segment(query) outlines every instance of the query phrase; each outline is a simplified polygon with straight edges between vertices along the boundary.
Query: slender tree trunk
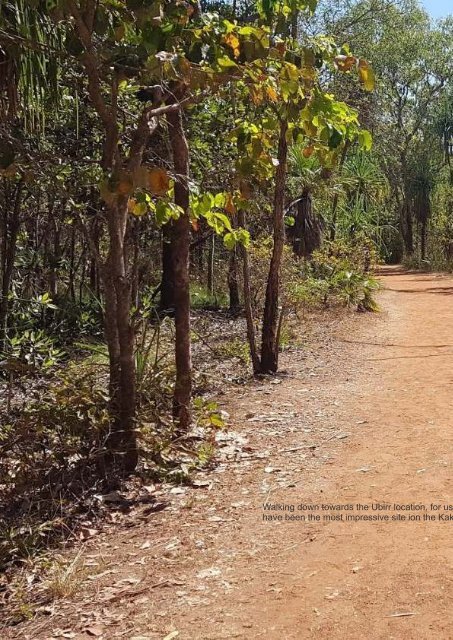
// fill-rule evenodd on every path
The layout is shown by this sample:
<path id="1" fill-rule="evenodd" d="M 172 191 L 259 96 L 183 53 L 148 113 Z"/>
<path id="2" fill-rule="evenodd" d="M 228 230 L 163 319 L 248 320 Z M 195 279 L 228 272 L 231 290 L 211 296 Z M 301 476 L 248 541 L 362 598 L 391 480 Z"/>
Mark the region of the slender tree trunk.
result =
<path id="1" fill-rule="evenodd" d="M 413 226 L 412 212 L 408 201 L 405 196 L 400 207 L 400 228 L 402 237 L 404 242 L 405 254 L 410 258 L 414 253 Z"/>
<path id="2" fill-rule="evenodd" d="M 246 247 L 241 246 L 240 249 L 242 255 L 243 277 L 243 294 L 247 328 L 247 336 L 249 344 L 251 358 L 252 362 L 253 372 L 255 374 L 259 373 L 260 369 L 260 362 L 256 344 L 255 326 L 254 323 L 252 299 L 251 293 L 250 274 L 249 255 Z M 239 210 L 238 215 L 238 225 L 245 229 L 245 214 L 243 210 Z"/>
<path id="3" fill-rule="evenodd" d="M 279 301 L 280 271 L 285 239 L 284 216 L 284 206 L 287 163 L 287 154 L 288 150 L 286 136 L 288 127 L 286 121 L 282 121 L 280 128 L 277 159 L 279 163 L 276 172 L 273 212 L 273 249 L 267 283 L 263 321 L 260 372 L 265 373 L 275 373 L 278 368 L 278 353 L 279 349 L 278 338 Z"/>
<path id="4" fill-rule="evenodd" d="M 119 197 L 117 202 L 108 207 L 107 220 L 109 235 L 109 251 L 105 267 L 104 282 L 106 299 L 105 323 L 110 363 L 110 405 L 113 418 L 111 429 L 107 442 L 107 448 L 116 465 L 126 472 L 130 472 L 135 469 L 138 459 L 135 425 L 136 403 L 136 384 L 134 350 L 134 330 L 131 319 L 131 280 L 126 268 L 125 240 L 127 221 L 127 198 Z"/>
<path id="5" fill-rule="evenodd" d="M 214 294 L 214 269 L 215 247 L 215 235 L 212 235 L 209 246 L 208 260 L 207 283 L 207 288 L 211 296 L 215 295 Z"/>
<path id="6" fill-rule="evenodd" d="M 240 300 L 238 276 L 238 254 L 237 247 L 234 247 L 230 252 L 229 258 L 228 277 L 229 299 L 229 310 L 232 314 L 236 314 L 240 308 Z M 231 221 L 232 225 L 236 227 L 236 216 L 233 214 Z"/>
<path id="7" fill-rule="evenodd" d="M 160 291 L 160 299 L 159 308 L 162 313 L 170 314 L 174 312 L 175 306 L 175 295 L 174 272 L 174 268 L 172 252 L 173 248 L 172 243 L 172 237 L 175 224 L 171 221 L 163 227 L 162 234 L 162 271 Z"/>
<path id="8" fill-rule="evenodd" d="M 73 226 L 71 229 L 70 256 L 69 265 L 69 277 L 68 290 L 73 301 L 75 301 L 76 297 L 75 290 L 75 282 L 74 284 L 75 276 L 75 230 Z"/>
<path id="9" fill-rule="evenodd" d="M 17 184 L 11 216 L 8 216 L 7 209 L 8 204 L 5 201 L 5 209 L 3 213 L 3 233 L 2 278 L 0 296 L 0 351 L 4 351 L 6 347 L 7 332 L 9 305 L 9 295 L 12 282 L 16 252 L 16 247 L 17 239 L 20 227 L 20 213 L 22 200 L 23 182 L 21 181 Z"/>
<path id="10" fill-rule="evenodd" d="M 174 279 L 175 329 L 175 347 L 176 377 L 173 401 L 173 412 L 174 418 L 178 425 L 178 431 L 184 433 L 190 425 L 191 416 L 190 405 L 191 401 L 192 379 L 190 324 L 189 260 L 190 246 L 190 221 L 188 212 L 189 204 L 189 150 L 183 127 L 182 115 L 179 111 L 167 113 L 167 120 L 169 127 L 169 135 L 173 158 L 174 172 L 176 176 L 175 185 L 175 203 L 181 207 L 184 212 L 173 224 L 171 249 Z"/>
<path id="11" fill-rule="evenodd" d="M 405 149 L 400 153 L 401 173 L 403 183 L 402 192 L 402 197 L 400 209 L 400 230 L 403 238 L 404 248 L 406 256 L 411 257 L 414 253 L 414 247 L 413 218 L 407 184 L 408 184 L 408 164 Z"/>
<path id="12" fill-rule="evenodd" d="M 108 454 L 119 461 L 126 472 L 134 470 L 138 458 L 135 432 L 136 388 L 134 353 L 134 329 L 131 319 L 131 275 L 127 269 L 128 253 L 125 241 L 128 221 L 127 196 L 116 194 L 115 201 L 106 207 L 109 247 L 107 260 L 103 267 L 103 276 L 106 292 L 106 302 L 105 325 L 110 357 L 111 375 L 110 385 L 112 418 L 111 432 L 107 441 Z M 66 6 L 73 19 L 75 30 L 83 46 L 83 51 L 79 58 L 86 70 L 89 96 L 104 128 L 102 167 L 106 173 L 113 174 L 126 166 L 131 175 L 140 167 L 147 142 L 157 126 L 159 116 L 170 110 L 180 109 L 178 104 L 162 108 L 155 104 L 144 107 L 131 137 L 128 159 L 122 157 L 122 147 L 120 141 L 118 98 L 119 77 L 116 72 L 111 75 L 110 95 L 106 101 L 99 69 L 103 66 L 102 58 L 93 39 L 93 20 L 87 22 L 79 4 L 73 0 L 67 0 Z M 175 187 L 176 200 L 181 202 L 179 180 Z M 169 120 L 171 138 L 175 136 L 175 128 Z M 189 226 L 188 216 L 184 215 L 178 229 L 187 221 Z M 175 264 L 179 264 L 180 257 L 177 253 L 173 255 Z M 182 331 L 177 321 L 177 337 Z M 175 162 L 176 173 L 186 173 L 179 171 L 181 164 L 177 167 Z M 175 270 L 175 283 L 178 276 Z M 89 2 L 94 8 L 96 3 Z M 183 248 L 176 243 L 179 250 Z"/>
<path id="13" fill-rule="evenodd" d="M 228 283 L 229 293 L 229 310 L 232 314 L 236 314 L 240 308 L 240 302 L 238 278 L 237 256 L 237 252 L 236 248 L 231 250 L 229 258 Z"/>

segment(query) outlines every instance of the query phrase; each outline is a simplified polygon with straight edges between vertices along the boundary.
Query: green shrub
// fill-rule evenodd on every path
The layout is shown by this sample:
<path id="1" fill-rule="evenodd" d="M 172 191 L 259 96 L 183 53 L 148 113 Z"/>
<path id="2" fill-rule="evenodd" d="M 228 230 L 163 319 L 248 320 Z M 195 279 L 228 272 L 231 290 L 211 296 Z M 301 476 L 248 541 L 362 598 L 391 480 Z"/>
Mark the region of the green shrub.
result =
<path id="1" fill-rule="evenodd" d="M 379 282 L 367 272 L 375 264 L 376 256 L 371 244 L 366 241 L 357 241 L 351 244 L 343 242 L 326 243 L 322 249 L 314 252 L 311 260 L 302 262 L 289 282 L 287 287 L 289 300 L 295 309 L 313 308 L 330 305 L 359 306 L 361 310 L 377 311 L 378 307 L 374 299 L 374 294 L 379 288 Z"/>

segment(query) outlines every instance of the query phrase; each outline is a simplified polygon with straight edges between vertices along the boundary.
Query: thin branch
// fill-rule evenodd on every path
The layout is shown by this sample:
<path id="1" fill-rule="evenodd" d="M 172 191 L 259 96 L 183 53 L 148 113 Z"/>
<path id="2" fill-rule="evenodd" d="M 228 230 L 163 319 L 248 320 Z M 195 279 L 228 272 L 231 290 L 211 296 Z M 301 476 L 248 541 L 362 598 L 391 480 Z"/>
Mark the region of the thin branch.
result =
<path id="1" fill-rule="evenodd" d="M 132 136 L 128 165 L 129 170 L 132 171 L 140 166 L 144 150 L 150 137 L 154 132 L 158 125 L 158 116 L 171 112 L 178 111 L 181 105 L 179 103 L 155 108 L 148 108 L 143 111 L 141 115 L 137 126 Z"/>

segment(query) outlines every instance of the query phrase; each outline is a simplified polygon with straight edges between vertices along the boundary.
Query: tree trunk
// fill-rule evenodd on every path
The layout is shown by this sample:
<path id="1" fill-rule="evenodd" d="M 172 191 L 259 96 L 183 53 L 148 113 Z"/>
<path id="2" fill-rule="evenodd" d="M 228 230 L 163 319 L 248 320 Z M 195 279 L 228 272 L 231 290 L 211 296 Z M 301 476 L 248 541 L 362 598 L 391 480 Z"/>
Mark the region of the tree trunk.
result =
<path id="1" fill-rule="evenodd" d="M 70 253 L 69 266 L 69 275 L 68 292 L 70 293 L 71 299 L 75 302 L 76 298 L 75 287 L 75 275 L 76 277 L 75 268 L 75 230 L 73 226 L 71 229 Z"/>
<path id="2" fill-rule="evenodd" d="M 410 258 L 414 253 L 413 228 L 412 214 L 408 200 L 404 198 L 400 208 L 400 228 L 403 240 L 405 250 L 405 254 Z"/>
<path id="3" fill-rule="evenodd" d="M 127 223 L 127 198 L 119 197 L 117 202 L 109 206 L 107 213 L 107 221 L 109 237 L 109 251 L 104 271 L 104 282 L 106 303 L 105 316 L 105 330 L 109 353 L 110 369 L 110 409 L 112 418 L 111 429 L 106 443 L 108 451 L 107 456 L 111 458 L 116 466 L 126 473 L 132 472 L 136 467 L 138 459 L 135 425 L 136 411 L 136 385 L 134 347 L 134 330 L 131 319 L 131 283 L 126 267 L 124 243 Z"/>
<path id="4" fill-rule="evenodd" d="M 189 204 L 189 150 L 183 127 L 182 115 L 179 111 L 167 113 L 167 120 L 169 127 L 169 135 L 173 158 L 174 172 L 176 176 L 174 191 L 175 195 L 175 203 L 181 207 L 184 212 L 173 224 L 171 248 L 173 272 L 174 276 L 175 342 L 176 379 L 173 401 L 173 415 L 180 433 L 185 433 L 190 425 L 191 415 L 190 407 L 192 386 L 190 323 L 189 261 L 190 245 L 190 221 L 188 212 Z"/>
<path id="5" fill-rule="evenodd" d="M 159 308 L 160 312 L 170 315 L 174 313 L 175 305 L 175 296 L 174 269 L 172 253 L 172 239 L 174 223 L 171 221 L 163 227 L 162 234 L 162 271 L 160 291 L 160 299 Z"/>
<path id="6" fill-rule="evenodd" d="M 21 180 L 17 186 L 11 216 L 8 216 L 7 205 L 5 201 L 5 208 L 3 213 L 2 248 L 2 276 L 0 296 L 0 352 L 5 350 L 6 346 L 9 305 L 9 297 L 14 269 L 17 239 L 20 227 L 20 212 L 22 199 L 23 183 Z"/>
<path id="7" fill-rule="evenodd" d="M 286 121 L 281 121 L 277 157 L 279 164 L 276 171 L 273 213 L 273 249 L 268 276 L 263 319 L 260 373 L 275 373 L 278 368 L 278 353 L 279 349 L 278 336 L 280 269 L 284 246 L 285 233 L 284 222 L 284 205 L 287 165 L 287 144 L 286 135 L 288 127 Z"/>
<path id="8" fill-rule="evenodd" d="M 214 296 L 214 268 L 215 246 L 215 235 L 212 235 L 209 246 L 208 260 L 207 283 L 207 288 L 211 296 Z"/>
<path id="9" fill-rule="evenodd" d="M 295 223 L 293 229 L 294 236 L 293 241 L 293 250 L 296 256 L 300 257 L 309 258 L 315 250 L 319 249 L 322 243 L 322 225 L 320 221 L 314 213 L 312 203 L 312 198 L 309 189 L 305 188 L 302 193 L 301 197 L 296 201 L 297 212 L 295 216 Z"/>
<path id="10" fill-rule="evenodd" d="M 256 345 L 256 339 L 253 312 L 252 299 L 251 294 L 250 275 L 249 256 L 246 247 L 241 246 L 240 249 L 242 255 L 243 273 L 243 294 L 247 328 L 247 336 L 249 344 L 251 358 L 252 362 L 253 372 L 255 374 L 259 373 L 260 369 L 260 362 Z M 243 228 L 245 228 L 245 214 L 243 210 L 239 210 L 238 215 L 238 224 Z"/>
<path id="11" fill-rule="evenodd" d="M 229 260 L 228 280 L 229 296 L 229 311 L 233 314 L 237 314 L 240 308 L 240 302 L 238 278 L 237 263 L 237 252 L 236 248 L 233 248 L 230 253 Z"/>

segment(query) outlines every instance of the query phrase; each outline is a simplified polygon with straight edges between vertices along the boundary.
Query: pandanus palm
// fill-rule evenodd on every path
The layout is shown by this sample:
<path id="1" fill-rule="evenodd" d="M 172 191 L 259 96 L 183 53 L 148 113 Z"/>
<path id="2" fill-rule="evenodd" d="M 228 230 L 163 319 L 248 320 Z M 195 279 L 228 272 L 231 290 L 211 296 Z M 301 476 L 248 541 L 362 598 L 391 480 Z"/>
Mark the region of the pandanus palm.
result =
<path id="1" fill-rule="evenodd" d="M 368 154 L 356 153 L 349 158 L 345 163 L 341 177 L 342 188 L 345 195 L 340 208 L 339 225 L 345 235 L 350 237 L 362 233 L 371 239 L 382 249 L 384 233 L 394 229 L 382 215 L 388 193 L 388 185 L 385 177 L 377 164 Z"/>
<path id="2" fill-rule="evenodd" d="M 304 156 L 304 148 L 300 145 L 296 145 L 291 150 L 289 156 L 289 175 L 298 191 L 298 197 L 291 201 L 286 209 L 287 213 L 293 214 L 294 224 L 289 233 L 292 239 L 293 249 L 296 256 L 308 258 L 317 249 L 321 246 L 324 223 L 322 219 L 316 215 L 313 207 L 312 192 L 321 179 L 323 171 L 313 158 Z"/>
<path id="3" fill-rule="evenodd" d="M 66 30 L 63 25 L 56 26 L 44 1 L 29 2 L 25 0 L 0 0 L 0 121 L 7 121 L 19 116 L 25 129 L 35 131 L 44 129 L 46 107 L 57 102 L 61 96 L 61 87 L 59 83 L 60 70 L 64 59 L 62 55 L 62 45 Z"/>
<path id="4" fill-rule="evenodd" d="M 431 196 L 435 183 L 434 168 L 428 155 L 424 154 L 417 157 L 417 159 L 413 167 L 413 172 L 408 187 L 412 207 L 415 218 L 420 223 L 421 257 L 422 260 L 426 260 L 427 236 L 428 223 L 431 216 Z"/>
<path id="5" fill-rule="evenodd" d="M 0 176 L 5 178 L 0 198 L 0 234 L 2 238 L 0 253 L 0 349 L 5 346 L 7 321 L 9 310 L 9 298 L 14 268 L 17 240 L 22 222 L 22 204 L 26 190 L 25 169 L 18 160 L 26 156 L 25 150 L 27 133 L 43 133 L 46 112 L 59 101 L 61 90 L 58 80 L 62 59 L 59 54 L 64 34 L 64 27 L 56 27 L 51 19 L 45 2 L 21 0 L 0 0 Z"/>

